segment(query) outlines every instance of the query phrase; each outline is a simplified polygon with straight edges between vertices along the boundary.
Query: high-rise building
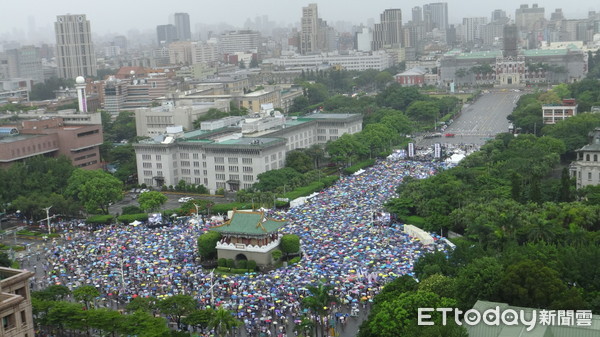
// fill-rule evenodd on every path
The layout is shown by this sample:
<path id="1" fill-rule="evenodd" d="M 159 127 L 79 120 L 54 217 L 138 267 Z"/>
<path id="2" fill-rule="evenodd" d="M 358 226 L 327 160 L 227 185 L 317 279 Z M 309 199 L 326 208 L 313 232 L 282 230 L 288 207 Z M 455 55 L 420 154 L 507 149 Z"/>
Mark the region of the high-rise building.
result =
<path id="1" fill-rule="evenodd" d="M 179 41 L 187 41 L 191 40 L 191 34 L 189 14 L 187 13 L 174 13 L 174 23 L 176 30 L 176 36 Z"/>
<path id="2" fill-rule="evenodd" d="M 379 50 L 385 47 L 393 47 L 398 48 L 402 46 L 402 14 L 401 9 L 386 9 L 380 16 L 381 23 L 375 25 L 373 35 L 373 50 Z"/>
<path id="3" fill-rule="evenodd" d="M 470 18 L 463 18 L 463 42 L 475 42 L 481 40 L 481 27 L 487 23 L 487 17 L 472 17 Z"/>
<path id="4" fill-rule="evenodd" d="M 423 11 L 421 7 L 417 6 L 412 8 L 412 23 L 414 24 L 418 24 L 422 22 L 423 22 Z"/>
<path id="5" fill-rule="evenodd" d="M 496 22 L 500 22 L 505 23 L 508 21 L 508 18 L 505 11 L 500 9 L 497 9 L 493 11 L 491 15 L 491 21 L 492 23 Z"/>
<path id="6" fill-rule="evenodd" d="M 448 7 L 446 2 L 441 2 L 437 3 L 433 3 L 427 4 L 423 6 L 423 16 L 427 31 L 431 31 L 435 28 L 445 31 L 448 27 Z"/>
<path id="7" fill-rule="evenodd" d="M 175 26 L 171 24 L 166 24 L 168 25 L 158 25 L 157 28 L 157 36 L 158 44 L 161 45 L 166 45 L 170 44 L 170 43 L 178 40 L 177 37 L 177 31 Z"/>
<path id="8" fill-rule="evenodd" d="M 92 77 L 97 75 L 97 67 L 93 44 L 91 38 L 90 22 L 83 13 L 75 15 L 68 14 L 58 16 L 55 23 L 56 45 L 56 56 L 58 68 L 58 76 L 61 78 L 73 79 L 79 76 Z"/>
<path id="9" fill-rule="evenodd" d="M 518 29 L 516 25 L 507 25 L 504 27 L 503 38 L 503 58 L 511 58 L 516 59 L 518 52 L 517 46 L 518 40 Z"/>
<path id="10" fill-rule="evenodd" d="M 221 34 L 219 38 L 221 48 L 221 52 L 225 54 L 231 54 L 237 52 L 246 52 L 250 51 L 257 52 L 260 44 L 260 34 L 258 31 L 246 30 L 241 30 L 237 31 L 232 31 Z"/>
<path id="11" fill-rule="evenodd" d="M 300 37 L 300 54 L 306 54 L 318 51 L 319 26 L 318 9 L 317 4 L 313 3 L 307 6 L 302 8 L 301 28 Z"/>
<path id="12" fill-rule="evenodd" d="M 526 4 L 522 4 L 515 12 L 515 23 L 521 32 L 529 32 L 543 27 L 545 18 L 544 17 L 545 11 L 543 7 L 538 7 L 538 4 L 534 3 L 531 8 Z"/>
<path id="13" fill-rule="evenodd" d="M 19 78 L 30 79 L 34 81 L 34 83 L 43 83 L 44 80 L 42 62 L 40 54 L 40 48 L 33 46 L 25 46 L 20 48 L 6 51 L 7 58 L 8 74 L 10 78 Z"/>

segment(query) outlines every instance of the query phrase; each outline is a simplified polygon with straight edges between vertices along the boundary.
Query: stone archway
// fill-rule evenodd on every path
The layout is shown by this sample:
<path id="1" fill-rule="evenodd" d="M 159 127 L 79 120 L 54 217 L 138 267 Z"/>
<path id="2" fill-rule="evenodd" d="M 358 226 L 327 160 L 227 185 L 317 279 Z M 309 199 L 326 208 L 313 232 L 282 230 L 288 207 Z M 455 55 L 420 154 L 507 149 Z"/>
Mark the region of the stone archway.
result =
<path id="1" fill-rule="evenodd" d="M 241 254 L 241 253 L 237 255 L 236 254 L 235 260 L 236 262 L 241 261 L 247 261 L 248 259 L 245 254 Z"/>

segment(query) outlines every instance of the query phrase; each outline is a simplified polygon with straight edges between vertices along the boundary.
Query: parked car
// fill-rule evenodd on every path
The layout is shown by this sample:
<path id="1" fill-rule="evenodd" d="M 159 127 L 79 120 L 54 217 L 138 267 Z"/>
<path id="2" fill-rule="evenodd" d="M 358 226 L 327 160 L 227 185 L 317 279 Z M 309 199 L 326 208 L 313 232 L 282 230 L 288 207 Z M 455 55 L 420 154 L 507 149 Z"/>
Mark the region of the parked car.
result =
<path id="1" fill-rule="evenodd" d="M 191 197 L 182 197 L 178 199 L 178 202 L 181 203 L 185 203 L 190 201 L 194 199 Z"/>
<path id="2" fill-rule="evenodd" d="M 445 137 L 455 137 L 455 134 L 453 133 L 447 133 L 446 132 Z"/>

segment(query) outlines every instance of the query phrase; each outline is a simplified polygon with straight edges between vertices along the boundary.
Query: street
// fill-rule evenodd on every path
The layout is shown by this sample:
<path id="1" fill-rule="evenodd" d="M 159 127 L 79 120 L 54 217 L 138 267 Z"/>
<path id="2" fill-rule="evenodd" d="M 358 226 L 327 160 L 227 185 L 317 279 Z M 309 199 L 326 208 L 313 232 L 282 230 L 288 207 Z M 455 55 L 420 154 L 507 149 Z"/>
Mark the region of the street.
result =
<path id="1" fill-rule="evenodd" d="M 462 114 L 441 134 L 454 134 L 454 137 L 447 137 L 424 139 L 418 141 L 417 146 L 428 147 L 436 143 L 449 144 L 469 144 L 482 145 L 489 139 L 494 137 L 499 133 L 508 132 L 509 122 L 506 117 L 513 111 L 519 98 L 524 92 L 506 91 L 490 91 L 492 92 L 482 94 L 473 104 L 463 106 Z"/>

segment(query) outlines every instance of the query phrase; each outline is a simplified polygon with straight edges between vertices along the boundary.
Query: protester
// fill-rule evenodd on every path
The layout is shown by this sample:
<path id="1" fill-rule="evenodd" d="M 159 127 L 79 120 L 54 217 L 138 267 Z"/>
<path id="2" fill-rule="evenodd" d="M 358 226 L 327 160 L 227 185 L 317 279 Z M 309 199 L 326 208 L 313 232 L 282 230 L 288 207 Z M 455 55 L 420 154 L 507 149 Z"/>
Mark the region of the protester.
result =
<path id="1" fill-rule="evenodd" d="M 305 313 L 301 306 L 302 298 L 310 295 L 305 288 L 321 281 L 334 287 L 334 295 L 343 302 L 331 312 L 336 313 L 349 312 L 360 304 L 367 305 L 387 281 L 404 274 L 413 275 L 413 263 L 427 249 L 417 240 L 404 234 L 400 224 L 373 224 L 373 214 L 382 214 L 384 203 L 395 195 L 395 190 L 404 177 L 426 178 L 449 165 L 442 163 L 409 161 L 394 158 L 378 163 L 359 175 L 342 177 L 335 185 L 321 192 L 305 204 L 283 211 L 271 211 L 269 216 L 288 220 L 288 225 L 281 229 L 282 233 L 298 235 L 301 239 L 303 258 L 299 263 L 264 273 L 230 276 L 212 275 L 197 263 L 196 238 L 207 229 L 192 223 L 177 222 L 170 226 L 150 229 L 144 226 L 110 226 L 94 232 L 81 231 L 76 228 L 65 230 L 67 240 L 60 244 L 54 243 L 47 250 L 48 272 L 43 285 L 63 284 L 72 289 L 85 285 L 92 285 L 102 293 L 101 301 L 124 304 L 137 296 L 163 298 L 179 294 L 193 295 L 201 306 L 222 306 L 233 311 L 244 324 L 249 334 L 270 331 L 281 334 L 289 321 L 298 322 Z M 437 249 L 447 249 L 440 237 L 435 236 Z"/>

